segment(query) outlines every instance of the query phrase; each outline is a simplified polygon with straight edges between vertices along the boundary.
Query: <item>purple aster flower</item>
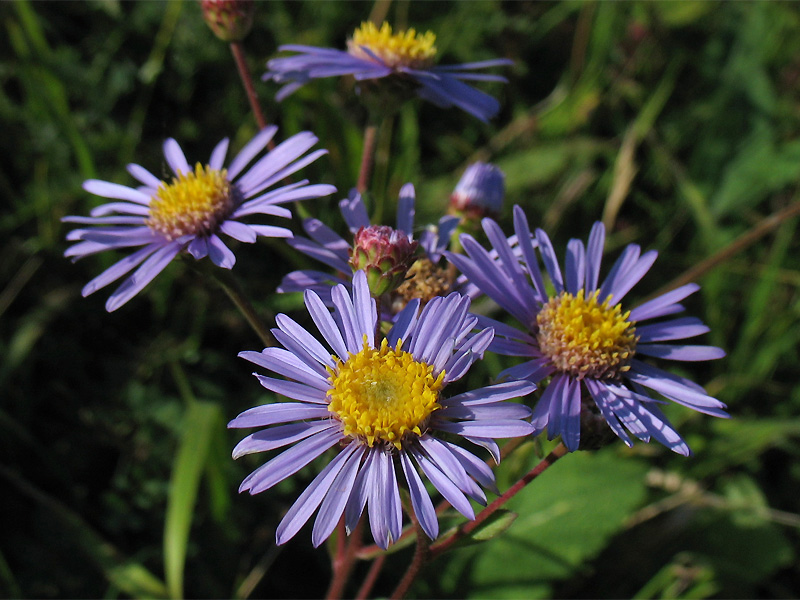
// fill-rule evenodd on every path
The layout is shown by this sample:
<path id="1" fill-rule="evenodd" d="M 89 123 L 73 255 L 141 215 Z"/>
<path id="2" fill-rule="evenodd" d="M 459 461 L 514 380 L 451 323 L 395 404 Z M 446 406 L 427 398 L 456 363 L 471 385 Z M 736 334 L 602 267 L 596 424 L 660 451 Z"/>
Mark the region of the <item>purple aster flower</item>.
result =
<path id="1" fill-rule="evenodd" d="M 389 314 L 397 313 L 411 298 L 420 298 L 424 304 L 432 298 L 446 295 L 453 291 L 472 296 L 478 293 L 477 288 L 457 279 L 455 271 L 448 265 L 440 265 L 442 257 L 459 222 L 459 218 L 454 216 L 443 216 L 435 228 L 427 228 L 415 239 L 414 235 L 415 193 L 413 184 L 406 184 L 401 188 L 398 201 L 396 230 L 406 236 L 409 242 L 416 242 L 421 252 L 408 271 L 408 279 L 392 293 L 392 306 L 382 308 L 382 312 Z M 340 284 L 349 286 L 353 270 L 351 263 L 351 244 L 320 221 L 312 218 L 304 220 L 303 227 L 311 239 L 297 237 L 286 241 L 295 249 L 333 268 L 339 274 L 335 275 L 315 270 L 303 270 L 290 273 L 284 277 L 278 289 L 281 293 L 303 291 L 311 288 L 321 297 L 326 305 L 331 306 L 331 290 L 333 285 Z M 371 225 L 366 208 L 359 193 L 353 190 L 348 198 L 339 202 L 340 211 L 353 236 L 362 228 L 367 228 Z"/>
<path id="2" fill-rule="evenodd" d="M 502 171 L 494 165 L 480 162 L 476 162 L 468 166 L 451 195 L 449 208 L 457 214 L 461 214 L 470 218 L 478 218 L 497 215 L 501 212 L 505 194 L 505 177 Z"/>
<path id="3" fill-rule="evenodd" d="M 256 375 L 264 387 L 293 401 L 258 406 L 242 413 L 228 425 L 234 428 L 268 427 L 243 439 L 232 452 L 234 457 L 291 446 L 251 473 L 239 487 L 253 495 L 267 490 L 333 448 L 336 454 L 297 499 L 276 529 L 277 544 L 290 540 L 319 507 L 311 538 L 317 547 L 330 535 L 343 513 L 347 530 L 352 532 L 366 505 L 375 542 L 384 549 L 401 535 L 402 520 L 399 487 L 408 487 L 412 508 L 425 533 L 432 539 L 438 535 L 438 523 L 434 507 L 420 475 L 419 470 L 454 508 L 470 520 L 475 517 L 469 498 L 485 505 L 486 497 L 480 486 L 496 491 L 493 473 L 484 461 L 451 440 L 460 437 L 485 448 L 499 461 L 498 447 L 494 439 L 530 435 L 530 409 L 520 404 L 503 402 L 535 390 L 533 382 L 515 380 L 445 397 L 442 390 L 450 383 L 463 377 L 492 341 L 493 329 L 484 329 L 470 336 L 478 319 L 468 312 L 470 300 L 456 293 L 430 302 L 420 313 L 418 300 L 406 306 L 384 339 L 376 339 L 377 311 L 363 271 L 355 273 L 351 295 L 342 284 L 333 289 L 333 316 L 314 291 L 305 292 L 305 304 L 327 347 L 286 315 L 278 315 L 274 337 L 284 347 L 242 352 L 240 356 L 286 379 Z"/>
<path id="4" fill-rule="evenodd" d="M 679 302 L 700 288 L 695 284 L 687 284 L 627 311 L 620 304 L 634 285 L 647 273 L 658 255 L 654 250 L 641 254 L 639 245 L 628 245 L 603 282 L 598 283 L 605 236 L 603 224 L 595 223 L 586 246 L 575 238 L 568 243 L 563 273 L 547 234 L 538 228 L 532 237 L 526 217 L 519 205 L 514 208 L 514 228 L 522 253 L 522 262 L 512 255 L 509 243 L 496 223 L 488 218 L 483 221 L 484 230 L 500 259 L 492 263 L 489 253 L 467 234 L 460 237 L 467 256 L 448 254 L 448 258 L 477 286 L 522 324 L 523 331 L 488 319 L 497 333 L 490 349 L 498 353 L 531 359 L 505 371 L 499 377 L 526 378 L 536 383 L 550 376 L 550 381 L 534 410 L 533 423 L 539 433 L 546 427 L 550 439 L 560 434 L 568 450 L 577 450 L 581 442 L 581 417 L 594 409 L 626 444 L 633 445 L 626 430 L 645 442 L 652 437 L 677 453 L 689 455 L 689 447 L 660 411 L 651 391 L 679 404 L 713 416 L 728 417 L 723 403 L 705 393 L 703 388 L 689 380 L 670 373 L 641 360 L 641 356 L 683 361 L 704 361 L 723 357 L 725 353 L 717 347 L 672 342 L 705 334 L 709 328 L 692 316 L 644 323 L 685 310 Z M 534 247 L 536 241 L 554 292 L 547 291 Z"/>
<path id="5" fill-rule="evenodd" d="M 404 85 L 408 83 L 416 95 L 442 108 L 456 106 L 483 121 L 487 121 L 499 111 L 499 104 L 496 99 L 464 83 L 464 81 L 507 81 L 504 77 L 472 72 L 478 69 L 511 65 L 512 60 L 498 59 L 447 66 L 434 66 L 436 51 L 434 33 L 417 34 L 414 29 L 393 33 L 390 25 L 384 22 L 379 30 L 373 23 L 365 22 L 356 30 L 345 51 L 301 45 L 285 45 L 278 48 L 282 51 L 294 51 L 300 54 L 269 60 L 264 78 L 285 84 L 275 97 L 279 102 L 313 78 L 352 75 L 360 82 L 392 77 L 392 93 L 402 95 Z"/>
<path id="6" fill-rule="evenodd" d="M 239 153 L 227 168 L 223 168 L 229 141 L 224 138 L 214 149 L 207 165 L 190 166 L 177 142 L 169 138 L 164 144 L 165 159 L 175 176 L 171 181 L 162 181 L 137 163 L 128 165 L 128 172 L 143 185 L 134 188 L 99 180 L 88 180 L 82 185 L 85 190 L 98 196 L 115 200 L 92 209 L 89 217 L 69 216 L 62 221 L 93 226 L 70 231 L 66 240 L 77 242 L 64 253 L 75 260 L 110 249 L 142 247 L 118 262 L 88 283 L 83 289 L 83 297 L 93 293 L 136 269 L 109 298 L 106 305 L 108 311 L 116 310 L 137 294 L 181 252 L 186 251 L 198 260 L 207 256 L 218 266 L 229 269 L 235 264 L 235 256 L 218 235 L 222 233 L 241 242 L 253 243 L 259 236 L 291 238 L 293 233 L 284 227 L 246 223 L 241 220 L 250 215 L 258 214 L 289 218 L 292 213 L 279 204 L 324 196 L 336 192 L 335 187 L 325 184 L 309 185 L 307 180 L 268 190 L 273 185 L 325 154 L 327 150 L 317 150 L 303 156 L 319 140 L 311 132 L 302 132 L 286 140 L 245 169 L 264 149 L 278 130 L 272 125 L 258 133 Z"/>

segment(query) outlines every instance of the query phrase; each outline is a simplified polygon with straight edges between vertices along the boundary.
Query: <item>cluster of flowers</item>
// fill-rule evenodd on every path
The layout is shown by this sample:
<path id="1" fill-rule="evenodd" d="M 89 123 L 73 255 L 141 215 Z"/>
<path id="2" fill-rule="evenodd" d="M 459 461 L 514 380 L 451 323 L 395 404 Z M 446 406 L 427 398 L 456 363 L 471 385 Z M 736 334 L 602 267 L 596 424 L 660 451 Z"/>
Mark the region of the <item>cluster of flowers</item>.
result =
<path id="1" fill-rule="evenodd" d="M 550 440 L 559 435 L 569 451 L 598 447 L 617 436 L 625 442 L 654 439 L 684 456 L 690 449 L 657 406 L 666 399 L 710 415 L 725 417 L 724 405 L 694 383 L 644 362 L 642 356 L 690 362 L 723 357 L 721 349 L 681 341 L 709 331 L 697 318 L 664 318 L 684 310 L 680 302 L 699 288 L 688 284 L 628 310 L 624 298 L 653 265 L 657 254 L 629 244 L 601 282 L 600 276 L 605 237 L 603 224 L 594 224 L 586 244 L 575 238 L 568 243 L 562 269 L 550 239 L 540 228 L 532 231 L 523 208 L 513 207 L 513 235 L 507 235 L 493 218 L 500 213 L 504 194 L 504 174 L 492 164 L 470 165 L 452 194 L 449 213 L 420 233 L 414 222 L 415 188 L 409 183 L 400 190 L 395 227 L 371 223 L 361 195 L 354 190 L 338 205 L 351 234 L 346 240 L 316 218 L 302 223 L 308 237 L 295 237 L 287 227 L 248 223 L 250 216 L 291 217 L 287 203 L 333 195 L 335 187 L 306 181 L 278 184 L 326 152 L 312 149 L 319 139 L 308 131 L 293 136 L 264 153 L 277 128 L 269 126 L 258 133 L 225 168 L 228 139 L 216 145 L 207 164 L 190 165 L 174 139 L 164 143 L 164 156 L 175 177 L 165 182 L 137 164 L 127 170 L 141 185 L 135 188 L 98 180 L 85 181 L 84 190 L 113 201 L 94 208 L 89 217 L 67 217 L 65 221 L 87 226 L 70 231 L 67 255 L 76 259 L 110 249 L 137 249 L 84 286 L 85 296 L 131 273 L 108 299 L 109 312 L 127 303 L 181 252 L 230 270 L 236 258 L 219 234 L 250 244 L 260 236 L 286 238 L 289 246 L 332 269 L 298 271 L 285 275 L 278 292 L 300 291 L 318 336 L 285 314 L 278 315 L 272 332 L 279 345 L 239 355 L 278 377 L 256 374 L 260 384 L 286 401 L 257 406 L 235 417 L 230 428 L 263 428 L 243 439 L 233 451 L 234 457 L 288 447 L 249 475 L 239 487 L 253 494 L 265 491 L 334 448 L 335 454 L 288 511 L 277 529 L 277 543 L 285 543 L 317 512 L 311 539 L 321 545 L 343 516 L 349 532 L 367 507 L 373 539 L 384 549 L 402 535 L 401 486 L 408 490 L 414 515 L 429 538 L 438 536 L 437 515 L 421 475 L 463 516 L 475 518 L 470 499 L 485 505 L 485 489 L 497 492 L 493 472 L 486 462 L 461 444 L 461 440 L 485 449 L 499 462 L 499 439 L 547 433 Z M 399 32 L 367 23 L 357 30 L 345 51 L 297 46 L 281 47 L 299 54 L 270 60 L 265 78 L 284 84 L 277 96 L 282 99 L 312 78 L 349 74 L 361 82 L 387 78 L 440 107 L 456 106 L 485 121 L 498 111 L 498 101 L 464 83 L 468 80 L 503 80 L 498 76 L 473 73 L 474 69 L 505 65 L 505 59 L 436 68 L 433 33 Z M 492 385 L 448 395 L 444 389 L 461 379 L 486 351 L 524 359 L 496 376 Z M 484 294 L 517 323 L 471 314 L 471 301 Z M 491 248 L 485 248 L 460 225 L 479 218 Z M 537 387 L 545 389 L 536 402 L 530 400 Z"/>

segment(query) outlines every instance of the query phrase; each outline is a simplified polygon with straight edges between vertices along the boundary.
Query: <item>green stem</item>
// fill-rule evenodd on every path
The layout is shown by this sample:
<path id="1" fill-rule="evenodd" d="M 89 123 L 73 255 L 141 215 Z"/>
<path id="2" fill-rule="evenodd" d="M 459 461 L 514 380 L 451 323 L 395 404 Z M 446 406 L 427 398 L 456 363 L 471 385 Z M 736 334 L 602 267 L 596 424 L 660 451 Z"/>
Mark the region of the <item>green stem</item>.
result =
<path id="1" fill-rule="evenodd" d="M 225 292 L 245 318 L 252 329 L 259 337 L 265 347 L 275 346 L 275 341 L 268 328 L 258 315 L 255 309 L 237 281 L 229 271 L 217 267 L 207 261 L 191 261 L 187 260 L 187 264 L 202 275 L 211 277 Z"/>

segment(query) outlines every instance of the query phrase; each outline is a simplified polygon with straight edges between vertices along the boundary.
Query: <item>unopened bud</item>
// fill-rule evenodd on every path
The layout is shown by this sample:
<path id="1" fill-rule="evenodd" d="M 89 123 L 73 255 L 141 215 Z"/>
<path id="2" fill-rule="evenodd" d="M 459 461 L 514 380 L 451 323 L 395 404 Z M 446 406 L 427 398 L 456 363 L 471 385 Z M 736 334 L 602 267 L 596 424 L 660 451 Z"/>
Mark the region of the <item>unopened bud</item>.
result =
<path id="1" fill-rule="evenodd" d="M 450 202 L 450 212 L 469 218 L 479 219 L 488 216 L 495 216 L 501 212 L 505 194 L 505 178 L 503 173 L 497 166 L 486 163 L 478 162 L 470 165 L 465 171 L 451 195 Z"/>
<path id="2" fill-rule="evenodd" d="M 376 297 L 381 296 L 395 289 L 405 280 L 407 272 L 414 260 L 413 255 L 417 247 L 417 242 L 410 240 L 404 232 L 392 229 L 391 227 L 374 225 L 367 227 L 362 227 L 357 231 L 351 253 L 350 263 L 354 271 L 359 270 L 365 271 L 371 294 Z"/>
<path id="3" fill-rule="evenodd" d="M 206 23 L 218 38 L 227 42 L 237 42 L 243 40 L 249 32 L 252 26 L 255 10 L 255 0 L 200 0 L 203 17 Z"/>

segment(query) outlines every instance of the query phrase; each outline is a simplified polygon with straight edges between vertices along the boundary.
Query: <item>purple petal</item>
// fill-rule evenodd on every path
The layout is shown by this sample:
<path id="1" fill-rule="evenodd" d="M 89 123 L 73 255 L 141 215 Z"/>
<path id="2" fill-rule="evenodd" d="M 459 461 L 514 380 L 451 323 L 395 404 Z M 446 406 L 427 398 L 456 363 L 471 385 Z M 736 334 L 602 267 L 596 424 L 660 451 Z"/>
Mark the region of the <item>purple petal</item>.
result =
<path id="1" fill-rule="evenodd" d="M 350 193 L 347 199 L 344 199 L 339 202 L 340 211 L 350 231 L 354 233 L 361 227 L 367 227 L 371 224 L 364 204 L 359 193 L 354 188 Z"/>
<path id="2" fill-rule="evenodd" d="M 493 471 L 485 462 L 466 450 L 450 442 L 442 441 L 450 450 L 468 474 L 484 487 L 499 495 L 499 491 L 496 485 Z"/>
<path id="3" fill-rule="evenodd" d="M 304 294 L 304 299 L 306 306 L 313 321 L 326 341 L 342 361 L 346 361 L 349 356 L 348 350 L 340 331 L 329 311 L 324 305 L 317 294 L 307 290 Z"/>
<path id="4" fill-rule="evenodd" d="M 85 181 L 82 186 L 85 191 L 95 195 L 107 198 L 126 200 L 149 206 L 150 200 L 150 196 L 132 188 L 114 183 L 98 180 L 91 179 Z"/>
<path id="5" fill-rule="evenodd" d="M 327 380 L 327 372 L 319 365 L 315 368 L 301 360 L 297 356 L 286 350 L 272 347 L 266 348 L 261 352 L 247 351 L 240 352 L 238 356 L 274 372 L 324 392 L 330 389 L 330 384 Z"/>
<path id="6" fill-rule="evenodd" d="M 459 406 L 473 406 L 493 403 L 519 397 L 525 396 L 536 390 L 536 385 L 528 381 L 511 381 L 488 386 L 456 395 L 441 401 L 443 405 L 448 407 Z"/>
<path id="7" fill-rule="evenodd" d="M 239 492 L 248 491 L 253 495 L 264 491 L 295 473 L 340 441 L 344 437 L 337 426 L 332 426 L 331 428 L 300 442 L 272 459 L 245 478 L 239 488 Z"/>
<path id="8" fill-rule="evenodd" d="M 548 295 L 536 255 L 535 248 L 538 244 L 532 236 L 530 230 L 526 215 L 519 205 L 515 205 L 513 210 L 514 216 L 514 228 L 519 247 L 530 277 L 537 295 L 537 302 L 542 303 L 546 302 Z"/>
<path id="9" fill-rule="evenodd" d="M 276 543 L 280 545 L 292 538 L 308 520 L 330 490 L 334 481 L 355 449 L 355 444 L 351 445 L 339 453 L 315 478 L 301 494 L 287 512 L 276 530 Z"/>
<path id="10" fill-rule="evenodd" d="M 437 516 L 431 500 L 423 483 L 417 472 L 415 467 L 405 452 L 400 452 L 401 465 L 409 488 L 413 510 L 423 530 L 430 539 L 435 539 L 438 535 L 439 530 Z"/>
<path id="11" fill-rule="evenodd" d="M 291 399 L 317 404 L 328 404 L 327 394 L 319 389 L 300 383 L 267 377 L 259 374 L 255 374 L 261 385 L 267 389 L 281 395 Z"/>
<path id="12" fill-rule="evenodd" d="M 220 171 L 223 167 L 228 148 L 229 142 L 229 138 L 223 138 L 215 147 L 212 152 L 208 165 L 213 170 Z"/>
<path id="13" fill-rule="evenodd" d="M 413 233 L 414 229 L 414 220 L 415 212 L 414 208 L 415 200 L 415 190 L 413 184 L 407 183 L 400 188 L 397 211 L 397 230 L 404 232 L 410 237 Z"/>
<path id="14" fill-rule="evenodd" d="M 637 353 L 659 358 L 691 362 L 711 360 L 722 358 L 726 355 L 725 351 L 717 347 L 701 345 L 679 345 L 657 344 L 638 344 L 636 349 Z"/>
<path id="15" fill-rule="evenodd" d="M 157 249 L 157 245 L 150 245 L 122 259 L 104 271 L 99 275 L 86 284 L 82 290 L 82 295 L 85 297 L 115 281 L 127 273 L 141 263 Z"/>
<path id="16" fill-rule="evenodd" d="M 109 298 L 106 304 L 107 312 L 113 312 L 126 303 L 142 290 L 150 281 L 168 265 L 181 249 L 182 244 L 176 240 L 156 250 Z"/>
<path id="17" fill-rule="evenodd" d="M 317 421 L 310 423 L 304 422 L 268 428 L 249 435 L 240 441 L 232 451 L 233 460 L 248 454 L 273 450 L 299 441 L 330 427 L 330 423 Z"/>
<path id="18" fill-rule="evenodd" d="M 445 475 L 441 472 L 437 466 L 433 463 L 422 453 L 412 449 L 411 452 L 424 473 L 434 486 L 451 505 L 459 512 L 470 520 L 474 519 L 474 512 L 467 498 L 455 484 Z"/>
<path id="19" fill-rule="evenodd" d="M 127 165 L 127 171 L 137 180 L 147 186 L 156 190 L 162 185 L 162 181 L 145 168 L 137 164 L 132 163 Z"/>
<path id="20" fill-rule="evenodd" d="M 642 256 L 628 271 L 618 276 L 614 282 L 613 286 L 609 286 L 609 292 L 613 297 L 612 303 L 619 303 L 635 284 L 639 282 L 652 266 L 656 259 L 658 254 L 656 251 L 649 251 Z"/>
<path id="21" fill-rule="evenodd" d="M 627 378 L 657 392 L 674 401 L 706 414 L 725 418 L 729 418 L 728 413 L 724 411 L 725 405 L 716 399 L 687 386 L 676 377 L 667 372 L 637 360 L 631 362 L 631 370 L 626 373 Z"/>
<path id="22" fill-rule="evenodd" d="M 665 315 L 671 306 L 685 298 L 701 288 L 696 284 L 690 283 L 664 294 L 633 309 L 629 317 L 629 321 L 640 321 Z"/>
<path id="23" fill-rule="evenodd" d="M 281 313 L 276 316 L 276 323 L 281 330 L 293 337 L 304 347 L 306 351 L 321 363 L 331 368 L 335 368 L 335 363 L 331 356 L 330 352 L 315 338 L 305 329 L 288 316 Z"/>
<path id="24" fill-rule="evenodd" d="M 398 340 L 402 340 L 405 346 L 410 334 L 416 329 L 418 311 L 420 303 L 419 299 L 416 298 L 411 300 L 397 316 L 394 324 L 387 335 L 387 344 L 394 348 Z"/>
<path id="25" fill-rule="evenodd" d="M 352 491 L 345 508 L 345 527 L 347 535 L 350 535 L 355 528 L 366 504 L 370 489 L 368 484 L 373 477 L 372 472 L 375 469 L 373 464 L 381 451 L 376 448 L 367 448 L 363 451 L 366 457 L 357 475 Z"/>
<path id="26" fill-rule="evenodd" d="M 503 419 L 490 420 L 489 419 L 478 421 L 448 422 L 442 421 L 437 423 L 436 428 L 442 431 L 470 437 L 493 438 L 507 438 L 520 437 L 534 434 L 534 429 L 531 424 L 517 420 L 501 420 Z"/>
<path id="27" fill-rule="evenodd" d="M 343 513 L 357 476 L 362 456 L 363 457 L 365 448 L 355 443 L 349 445 L 354 448 L 353 454 L 347 460 L 326 494 L 321 506 L 312 531 L 312 543 L 316 548 L 331 535 Z"/>
<path id="28" fill-rule="evenodd" d="M 208 243 L 206 237 L 195 237 L 190 243 L 187 248 L 187 250 L 196 260 L 200 260 L 208 255 Z"/>
<path id="29" fill-rule="evenodd" d="M 192 168 L 187 161 L 183 152 L 176 140 L 169 138 L 163 143 L 163 151 L 167 162 L 173 172 L 177 175 L 184 173 L 188 173 L 192 172 Z"/>
<path id="30" fill-rule="evenodd" d="M 232 220 L 225 220 L 220 226 L 220 231 L 241 242 L 248 243 L 254 243 L 258 237 L 255 232 L 249 225 Z"/>
<path id="31" fill-rule="evenodd" d="M 605 234 L 605 228 L 602 222 L 596 222 L 593 226 L 587 244 L 586 259 L 585 282 L 585 289 L 589 292 L 594 291 L 598 286 L 600 267 L 604 250 Z"/>
<path id="32" fill-rule="evenodd" d="M 585 270 L 586 266 L 585 257 L 585 251 L 582 241 L 575 239 L 568 241 L 567 251 L 565 259 L 566 285 L 567 291 L 571 294 L 576 295 L 583 284 L 585 279 Z"/>
<path id="33" fill-rule="evenodd" d="M 564 284 L 562 274 L 558 264 L 558 260 L 551 242 L 546 233 L 541 229 L 537 229 L 535 233 L 539 249 L 543 262 L 558 295 L 564 291 Z"/>
<path id="34" fill-rule="evenodd" d="M 253 158 L 263 150 L 274 136 L 278 128 L 275 126 L 268 126 L 253 137 L 237 155 L 228 167 L 228 177 L 230 181 L 234 180 L 241 171 L 245 167 L 251 162 Z"/>
<path id="35" fill-rule="evenodd" d="M 112 202 L 96 207 L 89 212 L 92 217 L 99 217 L 115 213 L 143 216 L 149 216 L 150 212 L 150 207 L 141 204 L 128 202 Z M 144 221 L 140 219 L 139 223 L 144 225 Z M 102 222 L 98 220 L 94 222 Z M 67 222 L 65 217 L 64 221 Z"/>
<path id="36" fill-rule="evenodd" d="M 214 264 L 222 268 L 230 269 L 234 266 L 236 259 L 233 253 L 217 235 L 213 234 L 208 237 L 208 243 L 209 257 Z"/>
<path id="37" fill-rule="evenodd" d="M 641 343 L 668 341 L 694 337 L 708 332 L 711 330 L 698 319 L 693 317 L 682 317 L 684 318 L 674 319 L 669 321 L 636 327 L 636 333 Z"/>
<path id="38" fill-rule="evenodd" d="M 574 451 L 578 449 L 580 442 L 580 419 L 581 403 L 580 382 L 565 378 L 566 384 L 562 398 L 562 407 L 561 432 L 562 440 L 570 451 Z"/>
<path id="39" fill-rule="evenodd" d="M 281 423 L 312 419 L 327 419 L 331 414 L 326 406 L 309 405 L 305 403 L 295 402 L 282 402 L 274 404 L 262 405 L 246 410 L 228 423 L 228 428 L 248 428 L 261 427 Z M 332 427 L 337 426 L 331 422 Z"/>

